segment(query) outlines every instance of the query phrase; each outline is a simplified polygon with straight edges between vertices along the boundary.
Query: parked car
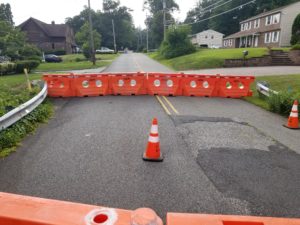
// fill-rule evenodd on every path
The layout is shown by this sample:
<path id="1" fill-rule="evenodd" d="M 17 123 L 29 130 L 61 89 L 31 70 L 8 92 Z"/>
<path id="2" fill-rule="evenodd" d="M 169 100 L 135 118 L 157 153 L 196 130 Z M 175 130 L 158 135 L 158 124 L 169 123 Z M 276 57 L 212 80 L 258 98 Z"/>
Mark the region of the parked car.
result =
<path id="1" fill-rule="evenodd" d="M 52 54 L 47 54 L 49 55 L 45 55 L 45 61 L 48 62 L 54 62 L 59 63 L 57 62 L 62 62 L 62 58 L 56 55 Z"/>
<path id="2" fill-rule="evenodd" d="M 115 51 L 106 47 L 101 47 L 101 48 L 96 50 L 96 53 L 103 54 L 113 54 L 114 52 Z"/>

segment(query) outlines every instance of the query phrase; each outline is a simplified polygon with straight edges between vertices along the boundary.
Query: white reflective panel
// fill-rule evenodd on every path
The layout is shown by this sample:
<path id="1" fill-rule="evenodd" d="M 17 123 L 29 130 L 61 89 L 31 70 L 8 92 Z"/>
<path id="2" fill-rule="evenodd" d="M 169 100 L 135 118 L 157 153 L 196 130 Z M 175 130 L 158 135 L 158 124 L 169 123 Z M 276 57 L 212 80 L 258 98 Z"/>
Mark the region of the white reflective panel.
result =
<path id="1" fill-rule="evenodd" d="M 136 86 L 136 80 L 132 79 L 130 82 L 130 84 L 132 87 Z"/>
<path id="2" fill-rule="evenodd" d="M 119 80 L 118 83 L 119 88 L 120 87 L 124 86 L 124 81 L 123 80 Z"/>
<path id="3" fill-rule="evenodd" d="M 231 89 L 232 87 L 231 83 L 230 82 L 226 82 L 226 87 L 227 89 Z"/>
<path id="4" fill-rule="evenodd" d="M 154 80 L 154 86 L 159 87 L 160 85 L 160 80 L 156 79 L 158 80 Z"/>
<path id="5" fill-rule="evenodd" d="M 206 81 L 204 81 L 203 84 L 202 84 L 205 89 L 209 88 L 209 83 Z"/>
<path id="6" fill-rule="evenodd" d="M 196 81 L 192 81 L 191 80 L 190 85 L 192 88 L 196 88 L 197 86 Z"/>
<path id="7" fill-rule="evenodd" d="M 244 87 L 243 83 L 240 82 L 238 85 L 239 89 L 244 89 Z"/>
<path id="8" fill-rule="evenodd" d="M 96 80 L 96 87 L 102 87 L 102 81 L 100 80 Z"/>
<path id="9" fill-rule="evenodd" d="M 173 87 L 173 81 L 171 80 L 167 80 L 167 86 L 169 87 Z"/>
<path id="10" fill-rule="evenodd" d="M 89 82 L 86 80 L 85 79 L 82 83 L 82 85 L 84 88 L 88 88 L 89 86 Z"/>

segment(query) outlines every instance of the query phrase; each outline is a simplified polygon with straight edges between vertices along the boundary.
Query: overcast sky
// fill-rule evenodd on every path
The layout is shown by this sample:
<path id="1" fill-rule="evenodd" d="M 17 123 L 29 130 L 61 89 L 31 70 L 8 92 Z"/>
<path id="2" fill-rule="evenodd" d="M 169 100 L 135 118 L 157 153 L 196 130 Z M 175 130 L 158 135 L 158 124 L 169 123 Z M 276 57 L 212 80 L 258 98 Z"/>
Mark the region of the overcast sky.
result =
<path id="1" fill-rule="evenodd" d="M 30 17 L 33 17 L 47 23 L 51 23 L 52 19 L 57 23 L 64 23 L 66 17 L 71 17 L 78 14 L 83 9 L 84 5 L 87 5 L 87 0 L 0 0 L 0 3 L 10 3 L 12 10 L 15 24 L 18 25 Z M 121 4 L 126 6 L 134 10 L 132 13 L 135 25 L 141 27 L 145 27 L 144 21 L 145 19 L 145 12 L 142 11 L 143 7 L 143 0 L 120 0 Z M 180 20 L 184 20 L 187 12 L 196 4 L 197 0 L 176 0 L 180 7 L 180 12 L 174 14 L 175 18 Z M 101 9 L 102 5 L 102 0 L 91 0 L 91 7 L 95 10 Z"/>

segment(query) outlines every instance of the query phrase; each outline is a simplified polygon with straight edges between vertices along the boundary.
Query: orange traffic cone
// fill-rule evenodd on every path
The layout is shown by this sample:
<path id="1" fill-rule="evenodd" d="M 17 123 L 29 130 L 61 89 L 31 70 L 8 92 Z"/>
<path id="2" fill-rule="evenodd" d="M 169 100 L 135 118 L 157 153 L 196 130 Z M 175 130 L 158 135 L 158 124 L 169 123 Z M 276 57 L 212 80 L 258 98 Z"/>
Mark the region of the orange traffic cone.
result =
<path id="1" fill-rule="evenodd" d="M 292 110 L 288 119 L 287 125 L 283 125 L 286 127 L 292 129 L 299 129 L 298 111 L 298 102 L 299 101 L 295 100 L 293 105 Z"/>
<path id="2" fill-rule="evenodd" d="M 154 118 L 152 124 L 150 133 L 148 141 L 147 148 L 144 154 L 143 155 L 143 160 L 148 161 L 154 161 L 159 162 L 163 161 L 163 158 L 160 151 L 160 147 L 158 131 L 158 122 L 156 118 Z"/>

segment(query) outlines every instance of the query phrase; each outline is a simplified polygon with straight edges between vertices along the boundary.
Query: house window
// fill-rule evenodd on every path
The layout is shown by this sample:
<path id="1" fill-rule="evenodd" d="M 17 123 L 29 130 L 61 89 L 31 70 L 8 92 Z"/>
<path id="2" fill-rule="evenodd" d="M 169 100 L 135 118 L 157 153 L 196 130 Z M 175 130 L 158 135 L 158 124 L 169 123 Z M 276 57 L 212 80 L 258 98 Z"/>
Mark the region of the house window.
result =
<path id="1" fill-rule="evenodd" d="M 265 43 L 270 43 L 271 41 L 271 32 L 267 32 L 269 33 L 265 33 Z"/>
<path id="2" fill-rule="evenodd" d="M 206 35 L 205 38 L 206 39 L 209 37 Z"/>
<path id="3" fill-rule="evenodd" d="M 224 43 L 224 47 L 228 46 L 227 45 L 227 40 L 225 40 Z"/>
<path id="4" fill-rule="evenodd" d="M 266 26 L 271 24 L 272 20 L 272 16 L 267 16 L 266 19 L 266 23 L 265 24 Z"/>
<path id="5" fill-rule="evenodd" d="M 212 34 L 211 39 L 214 39 L 214 36 Z"/>
<path id="6" fill-rule="evenodd" d="M 52 49 L 55 49 L 55 43 L 52 43 Z"/>
<path id="7" fill-rule="evenodd" d="M 272 32 L 272 41 L 273 43 L 277 43 L 279 40 L 279 36 L 280 32 L 278 31 L 274 31 L 276 32 Z"/>
<path id="8" fill-rule="evenodd" d="M 241 31 L 244 31 L 244 24 L 241 24 Z"/>
<path id="9" fill-rule="evenodd" d="M 259 28 L 260 24 L 260 19 L 256 19 L 258 20 L 254 20 L 254 28 Z"/>
<path id="10" fill-rule="evenodd" d="M 233 42 L 231 38 L 229 41 L 228 39 L 228 44 L 231 48 L 232 45 L 232 41 Z"/>
<path id="11" fill-rule="evenodd" d="M 272 18 L 272 23 L 274 24 L 278 24 L 280 21 L 280 13 L 273 15 Z"/>
<path id="12" fill-rule="evenodd" d="M 251 28 L 251 24 L 252 26 L 251 20 L 248 24 L 248 30 L 252 29 Z"/>

